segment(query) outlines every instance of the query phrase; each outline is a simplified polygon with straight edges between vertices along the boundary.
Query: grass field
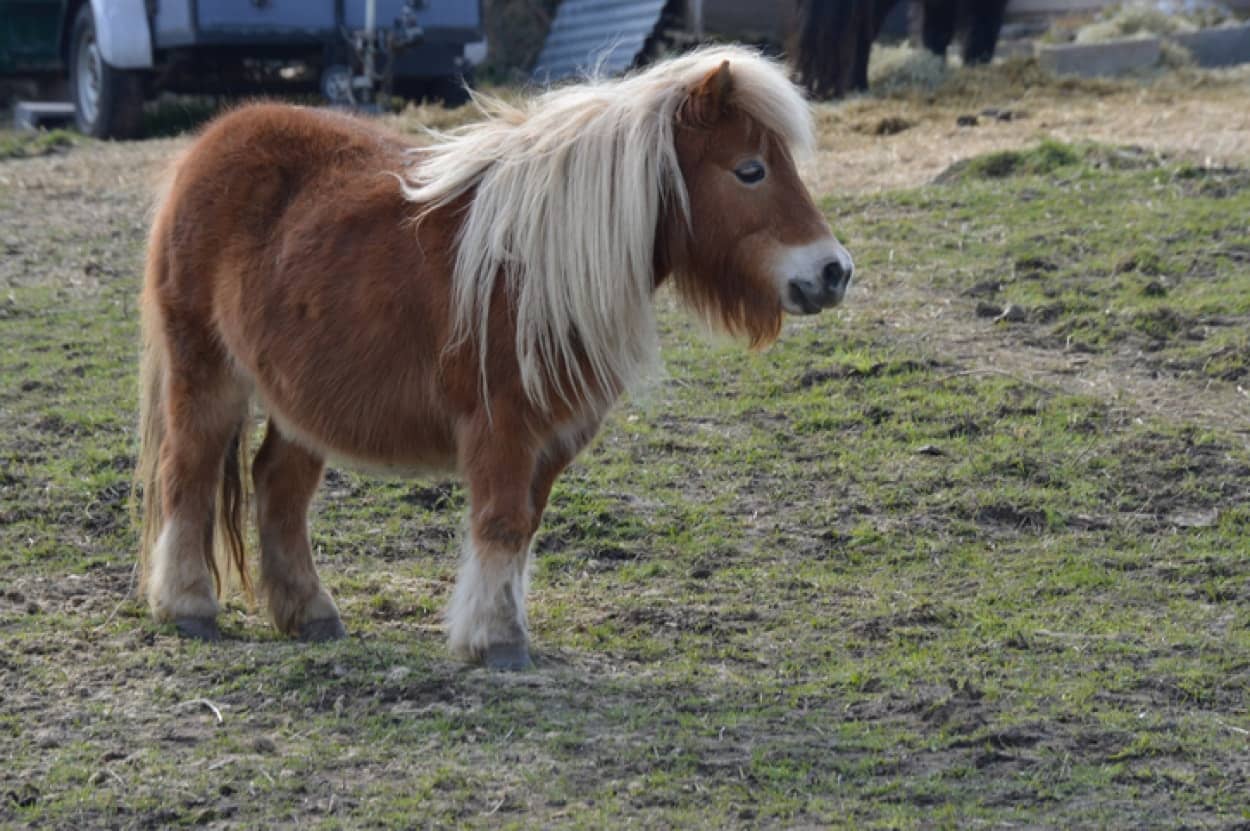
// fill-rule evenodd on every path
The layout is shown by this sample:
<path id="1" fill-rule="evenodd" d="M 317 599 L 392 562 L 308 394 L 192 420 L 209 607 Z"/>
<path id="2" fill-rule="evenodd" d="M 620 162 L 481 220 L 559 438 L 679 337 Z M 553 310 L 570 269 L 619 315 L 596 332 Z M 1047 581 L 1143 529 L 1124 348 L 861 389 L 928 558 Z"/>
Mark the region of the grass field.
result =
<path id="1" fill-rule="evenodd" d="M 130 597 L 135 537 L 125 514 L 134 444 L 137 285 L 147 202 L 144 163 L 173 153 L 176 141 L 13 148 L 0 170 L 0 825 L 64 828 L 293 825 L 323 827 L 1250 827 L 1250 412 L 1250 169 L 1184 154 L 1052 137 L 1039 125 L 1012 149 L 973 156 L 932 183 L 819 194 L 832 223 L 857 259 L 860 277 L 843 311 L 790 323 L 781 343 L 763 355 L 708 341 L 663 299 L 667 375 L 615 411 L 599 440 L 559 483 L 536 546 L 531 613 L 538 669 L 504 675 L 461 666 L 446 655 L 439 614 L 451 587 L 464 498 L 455 482 L 383 480 L 331 470 L 318 498 L 312 533 L 320 567 L 353 636 L 314 647 L 282 641 L 240 597 L 228 604 L 223 645 L 181 642 Z M 897 112 L 899 102 L 859 103 L 821 117 L 841 123 Z"/>

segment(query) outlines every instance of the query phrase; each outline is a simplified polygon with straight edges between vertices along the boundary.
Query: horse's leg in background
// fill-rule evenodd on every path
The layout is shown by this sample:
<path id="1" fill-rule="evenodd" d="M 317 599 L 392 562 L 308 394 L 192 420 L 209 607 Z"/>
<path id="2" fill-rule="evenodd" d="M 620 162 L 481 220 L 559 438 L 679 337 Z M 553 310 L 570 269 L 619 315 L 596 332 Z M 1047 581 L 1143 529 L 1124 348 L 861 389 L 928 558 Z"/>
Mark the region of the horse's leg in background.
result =
<path id="1" fill-rule="evenodd" d="M 868 65 L 876 31 L 875 23 L 877 3 L 886 0 L 856 0 L 856 14 L 853 22 L 854 32 L 854 50 L 851 57 L 850 74 L 848 85 L 851 92 L 866 92 L 868 88 Z"/>
<path id="2" fill-rule="evenodd" d="M 868 79 L 868 70 L 872 48 L 886 19 L 897 0 L 860 0 L 861 10 L 855 24 L 859 31 L 857 38 L 856 50 L 850 83 L 852 91 L 866 92 L 869 86 Z"/>
<path id="3" fill-rule="evenodd" d="M 968 16 L 967 27 L 963 52 L 963 60 L 966 65 L 989 63 L 993 58 L 1002 23 L 1007 0 L 968 0 L 966 7 Z"/>
<path id="4" fill-rule="evenodd" d="M 320 483 L 324 466 L 323 459 L 284 437 L 271 419 L 264 440 L 253 465 L 257 518 L 261 551 L 260 571 L 262 592 L 275 625 L 283 633 L 309 641 L 320 641 L 343 637 L 346 633 L 334 601 L 322 586 L 313 563 L 308 532 L 307 512 L 313 496 Z"/>
<path id="5" fill-rule="evenodd" d="M 873 0 L 872 12 L 873 28 L 873 39 L 875 40 L 880 34 L 886 20 L 896 5 L 898 4 L 899 0 Z"/>
<path id="6" fill-rule="evenodd" d="M 838 22 L 838 32 L 836 96 L 841 97 L 849 93 L 867 91 L 867 65 L 871 47 L 871 0 L 846 0 L 840 4 L 845 8 L 844 15 Z"/>
<path id="7" fill-rule="evenodd" d="M 247 389 L 233 373 L 214 336 L 194 319 L 164 321 L 164 334 L 169 345 L 164 389 L 165 433 L 160 452 L 160 486 L 164 521 L 152 554 L 147 586 L 148 601 L 157 620 L 173 620 L 183 635 L 206 640 L 218 640 L 220 635 L 215 619 L 219 609 L 212 567 L 215 506 L 227 455 L 231 451 L 247 412 Z"/>
<path id="8" fill-rule="evenodd" d="M 935 54 L 944 57 L 954 34 L 957 16 L 958 0 L 923 0 L 922 39 L 924 47 Z"/>
<path id="9" fill-rule="evenodd" d="M 840 47 L 830 48 L 830 41 L 837 41 L 839 37 L 839 23 L 841 12 L 841 0 L 799 0 L 799 35 L 796 61 L 801 81 L 813 97 L 824 99 L 838 94 Z"/>
<path id="10" fill-rule="evenodd" d="M 861 43 L 865 5 L 875 0 L 799 0 L 800 19 L 798 51 L 796 62 L 802 83 L 813 97 L 823 99 L 840 97 L 855 89 L 866 89 L 866 70 L 862 73 L 862 86 L 856 86 L 857 65 L 863 60 L 865 68 L 867 58 Z"/>

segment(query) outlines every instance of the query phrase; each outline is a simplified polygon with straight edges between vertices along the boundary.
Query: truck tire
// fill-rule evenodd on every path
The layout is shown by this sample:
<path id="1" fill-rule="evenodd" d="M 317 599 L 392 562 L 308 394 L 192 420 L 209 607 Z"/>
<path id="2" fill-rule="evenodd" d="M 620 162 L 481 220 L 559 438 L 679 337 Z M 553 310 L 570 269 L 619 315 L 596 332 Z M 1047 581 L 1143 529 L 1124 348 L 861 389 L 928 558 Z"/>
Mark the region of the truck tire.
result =
<path id="1" fill-rule="evenodd" d="M 117 69 L 106 63 L 100 54 L 92 11 L 89 3 L 84 3 L 75 17 L 70 36 L 68 62 L 70 91 L 75 110 L 75 123 L 80 132 L 100 139 L 121 139 L 138 137 L 142 128 L 143 100 L 142 76 L 139 72 Z"/>

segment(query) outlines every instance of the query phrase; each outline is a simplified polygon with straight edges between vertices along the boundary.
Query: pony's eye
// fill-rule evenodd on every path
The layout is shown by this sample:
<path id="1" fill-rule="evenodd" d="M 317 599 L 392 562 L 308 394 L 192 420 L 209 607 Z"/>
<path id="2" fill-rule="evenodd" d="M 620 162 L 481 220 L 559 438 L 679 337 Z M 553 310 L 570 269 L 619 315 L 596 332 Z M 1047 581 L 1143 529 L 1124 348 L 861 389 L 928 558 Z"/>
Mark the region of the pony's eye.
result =
<path id="1" fill-rule="evenodd" d="M 734 171 L 739 180 L 746 184 L 754 184 L 764 179 L 766 173 L 764 165 L 759 160 L 749 160 L 736 167 Z"/>

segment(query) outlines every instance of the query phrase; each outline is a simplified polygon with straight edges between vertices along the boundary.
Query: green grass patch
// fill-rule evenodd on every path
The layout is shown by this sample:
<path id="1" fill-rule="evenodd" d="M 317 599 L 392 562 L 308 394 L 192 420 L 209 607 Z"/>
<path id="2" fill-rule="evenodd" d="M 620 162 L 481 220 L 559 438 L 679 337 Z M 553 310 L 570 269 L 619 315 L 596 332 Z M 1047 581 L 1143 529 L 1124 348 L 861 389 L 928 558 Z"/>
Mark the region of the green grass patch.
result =
<path id="1" fill-rule="evenodd" d="M 952 181 L 986 179 L 997 179 L 1022 175 L 1049 175 L 1079 163 L 1080 157 L 1070 146 L 1051 140 L 1045 140 L 1034 148 L 1023 150 L 1005 150 L 971 158 L 953 166 L 944 173 L 941 181 Z"/>
<path id="2" fill-rule="evenodd" d="M 52 130 L 24 131 L 0 130 L 0 160 L 29 158 L 63 152 L 84 141 L 80 134 L 60 129 Z"/>
<path id="3" fill-rule="evenodd" d="M 134 443 L 135 285 L 143 224 L 108 224 L 110 245 L 92 242 L 95 282 L 15 280 L 0 301 L 0 659 L 0 825 L 55 827 L 300 824 L 321 827 L 877 827 L 1230 825 L 1245 821 L 1247 694 L 1250 683 L 1249 453 L 1241 435 L 1180 411 L 1151 417 L 1130 401 L 986 368 L 947 339 L 961 325 L 1008 352 L 1063 349 L 1199 382 L 1239 366 L 1250 296 L 1240 255 L 1250 214 L 1239 174 L 1157 163 L 1119 166 L 1083 149 L 1056 145 L 1034 169 L 828 203 L 862 274 L 845 311 L 790 323 L 780 344 L 763 355 L 709 342 L 663 299 L 667 376 L 616 409 L 599 439 L 558 483 L 536 544 L 531 612 L 538 670 L 506 676 L 460 666 L 446 654 L 439 617 L 454 576 L 465 494 L 454 482 L 384 480 L 334 469 L 319 494 L 311 530 L 319 566 L 353 637 L 316 647 L 286 642 L 238 598 L 223 613 L 224 644 L 182 643 L 130 598 L 135 539 L 124 514 Z M 978 302 L 1021 305 L 1022 321 L 977 318 Z M 855 292 L 887 292 L 898 284 L 897 305 L 855 306 Z M 50 245 L 87 233 L 48 223 Z"/>
<path id="4" fill-rule="evenodd" d="M 958 163 L 939 178 L 943 186 L 839 202 L 837 223 L 861 250 L 860 270 L 885 270 L 899 278 L 923 280 L 936 295 L 962 299 L 969 326 L 978 314 L 994 318 L 1011 305 L 1016 314 L 999 322 L 1034 347 L 1061 352 L 1127 356 L 1151 370 L 1181 377 L 1238 381 L 1250 371 L 1245 322 L 1250 312 L 1250 283 L 1245 279 L 1250 247 L 1250 174 L 1243 170 L 1194 167 L 1131 148 L 1061 144 L 1049 140 L 1032 149 L 992 154 Z"/>

